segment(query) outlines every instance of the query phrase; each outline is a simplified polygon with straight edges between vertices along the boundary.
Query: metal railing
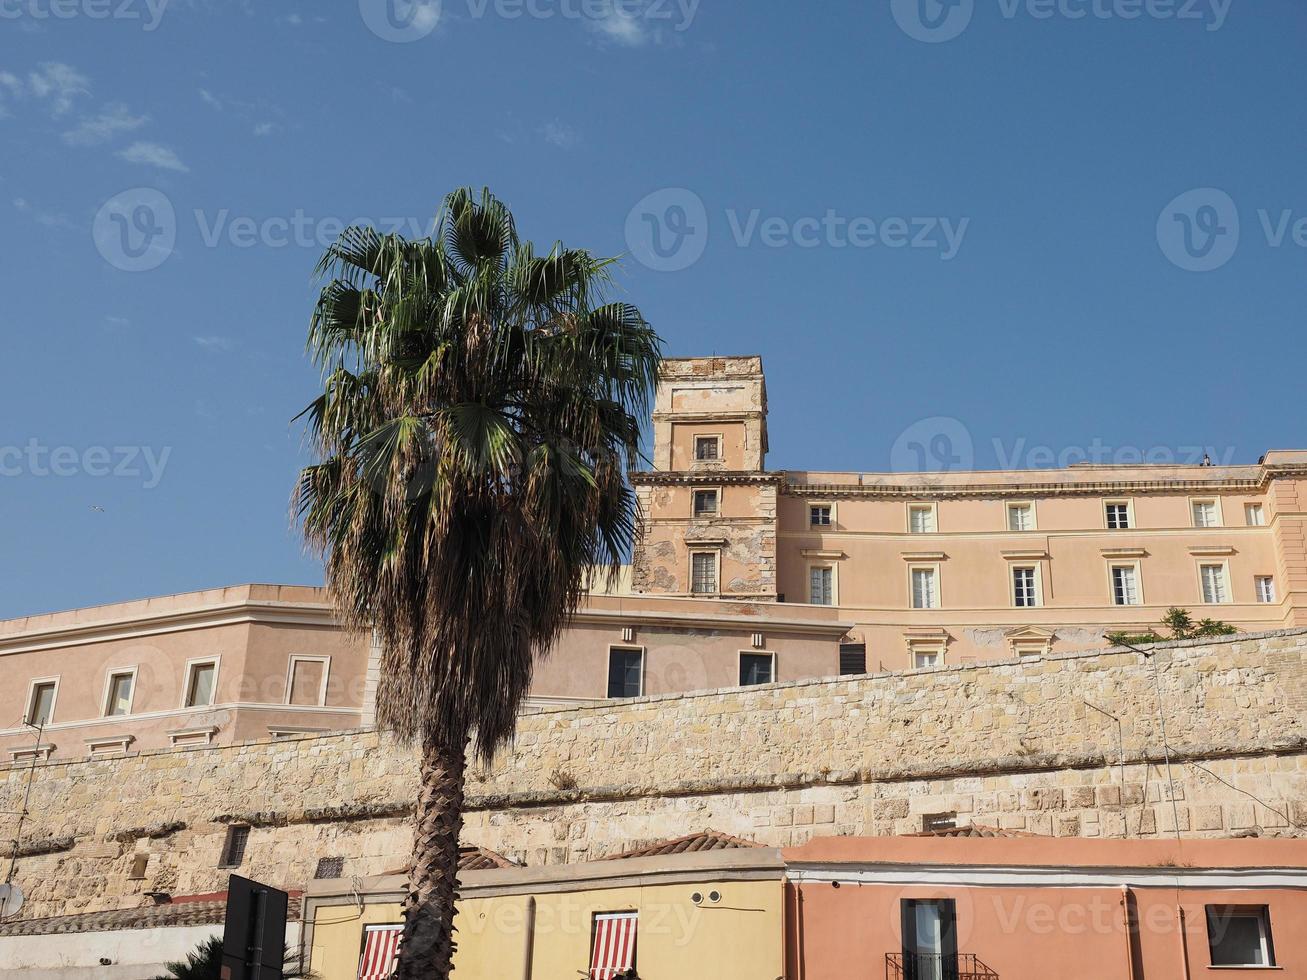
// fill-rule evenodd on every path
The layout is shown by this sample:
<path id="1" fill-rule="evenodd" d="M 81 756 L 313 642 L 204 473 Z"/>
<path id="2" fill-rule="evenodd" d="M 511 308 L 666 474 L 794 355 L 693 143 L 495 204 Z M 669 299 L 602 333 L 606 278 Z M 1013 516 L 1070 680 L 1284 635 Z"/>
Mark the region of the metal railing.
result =
<path id="1" fill-rule="evenodd" d="M 975 954 L 961 953 L 955 955 L 887 953 L 886 958 L 885 980 L 998 980 L 999 974 L 981 961 Z"/>

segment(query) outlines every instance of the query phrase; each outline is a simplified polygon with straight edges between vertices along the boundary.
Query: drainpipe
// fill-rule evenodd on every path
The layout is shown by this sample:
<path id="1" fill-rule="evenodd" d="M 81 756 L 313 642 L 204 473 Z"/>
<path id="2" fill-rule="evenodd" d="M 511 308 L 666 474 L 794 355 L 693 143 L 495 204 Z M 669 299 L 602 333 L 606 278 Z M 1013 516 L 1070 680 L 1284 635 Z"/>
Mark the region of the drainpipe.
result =
<path id="1" fill-rule="evenodd" d="M 1125 926 L 1124 935 L 1125 939 L 1126 975 L 1130 980 L 1136 980 L 1132 942 L 1131 897 L 1130 887 L 1123 884 L 1121 888 L 1122 894 L 1123 917 Z"/>
<path id="2" fill-rule="evenodd" d="M 524 929 L 523 973 L 522 974 L 523 980 L 532 980 L 533 970 L 533 953 L 537 903 L 535 896 L 528 896 L 526 902 L 526 911 Z"/>
<path id="3" fill-rule="evenodd" d="M 1180 934 L 1180 945 L 1182 964 L 1182 974 L 1183 980 L 1191 980 L 1191 971 L 1188 952 L 1185 911 L 1182 906 L 1177 903 L 1176 910 Z"/>
<path id="4" fill-rule="evenodd" d="M 796 950 L 795 960 L 798 974 L 797 980 L 806 980 L 806 958 L 803 934 L 803 903 L 802 886 L 796 881 L 795 886 L 795 926 L 794 930 Z"/>

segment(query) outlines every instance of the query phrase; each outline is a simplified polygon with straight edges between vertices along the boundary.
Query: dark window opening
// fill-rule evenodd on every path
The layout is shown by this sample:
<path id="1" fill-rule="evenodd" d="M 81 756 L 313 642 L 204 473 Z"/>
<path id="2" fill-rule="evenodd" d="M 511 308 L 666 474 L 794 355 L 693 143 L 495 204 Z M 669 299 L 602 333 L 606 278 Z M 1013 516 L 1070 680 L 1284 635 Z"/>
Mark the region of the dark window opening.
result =
<path id="1" fill-rule="evenodd" d="M 839 672 L 841 676 L 858 675 L 867 673 L 867 653 L 865 644 L 841 644 L 840 649 Z"/>
<path id="2" fill-rule="evenodd" d="M 769 654 L 742 654 L 740 662 L 740 686 L 751 686 L 772 683 L 774 679 L 774 658 Z"/>
<path id="3" fill-rule="evenodd" d="M 610 651 L 607 695 L 608 699 L 628 699 L 640 697 L 642 692 L 642 680 L 643 654 L 641 650 L 615 648 Z"/>
<path id="4" fill-rule="evenodd" d="M 228 828 L 221 859 L 219 864 L 219 868 L 239 868 L 243 862 L 250 832 L 250 827 L 246 825 L 237 825 Z"/>
<path id="5" fill-rule="evenodd" d="M 923 831 L 932 832 L 957 829 L 957 814 L 953 812 L 944 813 L 930 814 L 923 815 Z"/>
<path id="6" fill-rule="evenodd" d="M 1275 967 L 1275 960 L 1268 906 L 1206 906 L 1206 914 L 1211 965 L 1215 967 Z"/>
<path id="7" fill-rule="evenodd" d="M 340 879 L 343 874 L 343 857 L 323 857 L 318 861 L 314 876 L 315 879 Z"/>

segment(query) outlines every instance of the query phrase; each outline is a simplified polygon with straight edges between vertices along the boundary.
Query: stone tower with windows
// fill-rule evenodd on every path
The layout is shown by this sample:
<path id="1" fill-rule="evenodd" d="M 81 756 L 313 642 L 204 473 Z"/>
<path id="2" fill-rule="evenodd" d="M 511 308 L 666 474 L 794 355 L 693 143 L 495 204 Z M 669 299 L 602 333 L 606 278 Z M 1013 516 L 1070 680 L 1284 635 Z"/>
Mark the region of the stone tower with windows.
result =
<path id="1" fill-rule="evenodd" d="M 777 503 L 782 476 L 766 472 L 767 432 L 766 388 L 760 356 L 674 359 L 664 360 L 653 413 L 653 470 L 633 475 L 643 519 L 633 559 L 633 592 L 649 594 L 776 600 Z"/>

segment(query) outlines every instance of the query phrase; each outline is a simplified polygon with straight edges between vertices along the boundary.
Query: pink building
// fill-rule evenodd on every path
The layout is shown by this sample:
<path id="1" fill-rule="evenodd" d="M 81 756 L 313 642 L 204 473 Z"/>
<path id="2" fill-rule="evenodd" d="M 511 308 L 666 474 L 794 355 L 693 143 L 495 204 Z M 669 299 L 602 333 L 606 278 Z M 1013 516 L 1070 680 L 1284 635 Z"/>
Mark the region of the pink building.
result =
<path id="1" fill-rule="evenodd" d="M 1221 976 L 1248 977 L 1275 970 L 1290 978 L 1307 974 L 1307 840 L 1098 840 L 1042 838 L 968 828 L 951 834 L 885 838 L 822 838 L 783 852 L 787 870 L 787 979 L 828 980 L 851 976 L 906 980 L 1176 980 Z"/>

